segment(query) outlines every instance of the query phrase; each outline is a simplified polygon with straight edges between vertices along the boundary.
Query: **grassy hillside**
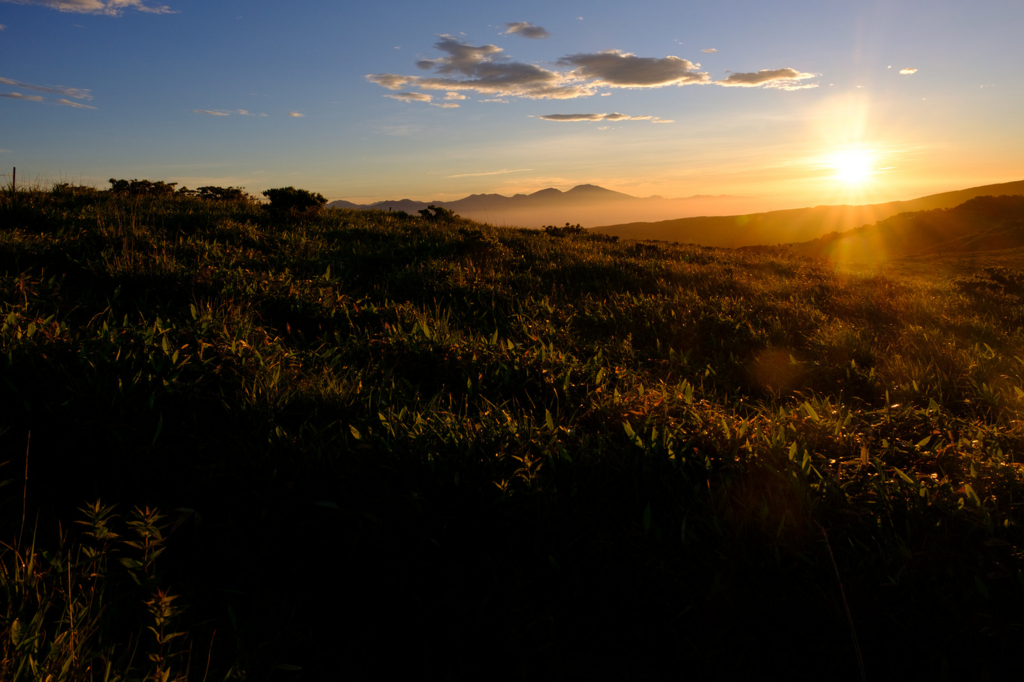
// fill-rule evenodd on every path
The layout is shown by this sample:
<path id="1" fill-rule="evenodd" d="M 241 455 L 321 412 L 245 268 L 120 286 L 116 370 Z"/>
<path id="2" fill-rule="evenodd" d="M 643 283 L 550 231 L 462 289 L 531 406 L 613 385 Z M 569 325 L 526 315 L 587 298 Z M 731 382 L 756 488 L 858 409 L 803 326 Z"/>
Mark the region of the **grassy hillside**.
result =
<path id="1" fill-rule="evenodd" d="M 862 679 L 898 675 L 1000 679 L 1018 666 L 1024 596 L 1020 453 L 1024 444 L 1024 274 L 1001 267 L 952 279 L 852 274 L 775 249 L 741 252 L 626 242 L 572 230 L 525 231 L 375 212 L 335 211 L 276 217 L 252 203 L 120 196 L 62 188 L 0 195 L 0 478 L 10 482 L 0 493 L 0 679 L 140 679 L 158 672 L 189 679 L 315 679 L 385 675 L 415 666 L 454 678 L 677 679 L 681 671 L 733 679 L 781 671 L 796 679 Z"/>
<path id="2" fill-rule="evenodd" d="M 636 222 L 593 228 L 599 232 L 628 239 L 658 240 L 730 248 L 769 244 L 773 245 L 814 240 L 833 232 L 843 232 L 882 221 L 898 214 L 955 207 L 975 197 L 998 195 L 1024 195 L 1024 180 L 926 196 L 913 200 L 856 206 L 840 205 L 784 210 L 738 216 L 695 217 L 655 222 Z"/>
<path id="3" fill-rule="evenodd" d="M 1024 246 L 1024 197 L 1019 196 L 975 197 L 956 208 L 903 213 L 874 224 L 845 232 L 831 234 L 812 241 L 790 245 L 794 252 L 803 255 L 846 261 L 884 261 L 915 255 L 965 253 L 1018 248 Z"/>

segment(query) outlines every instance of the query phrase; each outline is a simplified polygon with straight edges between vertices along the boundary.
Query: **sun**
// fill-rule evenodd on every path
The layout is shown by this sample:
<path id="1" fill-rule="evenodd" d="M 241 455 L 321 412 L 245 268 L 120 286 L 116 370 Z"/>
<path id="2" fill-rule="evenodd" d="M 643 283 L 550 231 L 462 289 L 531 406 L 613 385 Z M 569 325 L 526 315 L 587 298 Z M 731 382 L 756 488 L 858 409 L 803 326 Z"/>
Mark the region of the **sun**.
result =
<path id="1" fill-rule="evenodd" d="M 835 169 L 835 178 L 844 184 L 853 185 L 864 183 L 875 173 L 874 160 L 869 152 L 862 150 L 848 150 L 837 154 L 832 157 L 830 165 Z"/>

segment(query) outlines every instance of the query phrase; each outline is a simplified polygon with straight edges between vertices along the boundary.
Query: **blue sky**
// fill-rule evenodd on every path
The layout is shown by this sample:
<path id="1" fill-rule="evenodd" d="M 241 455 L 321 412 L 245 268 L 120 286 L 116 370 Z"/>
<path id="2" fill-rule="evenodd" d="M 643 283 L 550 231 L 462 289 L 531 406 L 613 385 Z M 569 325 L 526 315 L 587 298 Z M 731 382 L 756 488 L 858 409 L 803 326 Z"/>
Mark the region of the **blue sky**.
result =
<path id="1" fill-rule="evenodd" d="M 518 2 L 505 5 L 474 2 L 281 3 L 262 0 L 0 0 L 0 167 L 19 167 L 19 178 L 104 185 L 108 177 L 145 178 L 195 185 L 240 185 L 252 192 L 288 184 L 359 202 L 387 198 L 452 199 L 478 192 L 515 193 L 592 183 L 639 196 L 721 194 L 762 197 L 768 207 L 898 199 L 982 184 L 1024 179 L 1023 3 L 1019 0 L 846 2 Z"/>

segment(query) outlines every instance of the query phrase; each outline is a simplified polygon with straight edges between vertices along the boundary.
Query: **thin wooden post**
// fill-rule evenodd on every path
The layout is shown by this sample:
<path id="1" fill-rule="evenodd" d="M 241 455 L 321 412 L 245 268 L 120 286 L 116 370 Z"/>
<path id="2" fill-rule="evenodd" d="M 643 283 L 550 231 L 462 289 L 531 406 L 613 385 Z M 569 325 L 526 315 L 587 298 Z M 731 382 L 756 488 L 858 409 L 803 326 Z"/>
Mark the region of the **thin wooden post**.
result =
<path id="1" fill-rule="evenodd" d="M 16 191 L 16 167 L 13 167 L 12 184 L 12 192 Z"/>

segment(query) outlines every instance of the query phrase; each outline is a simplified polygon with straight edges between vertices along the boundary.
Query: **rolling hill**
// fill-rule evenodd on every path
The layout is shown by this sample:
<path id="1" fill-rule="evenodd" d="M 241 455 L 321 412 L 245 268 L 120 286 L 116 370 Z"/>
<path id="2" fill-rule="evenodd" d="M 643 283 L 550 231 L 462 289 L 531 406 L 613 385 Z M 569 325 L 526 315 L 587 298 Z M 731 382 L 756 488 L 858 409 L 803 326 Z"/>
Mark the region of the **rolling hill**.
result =
<path id="1" fill-rule="evenodd" d="M 657 222 L 635 222 L 595 227 L 596 231 L 629 239 L 646 239 L 724 247 L 732 247 L 803 242 L 813 240 L 833 232 L 842 232 L 865 225 L 873 224 L 903 213 L 952 208 L 978 196 L 1019 195 L 1024 194 L 1024 181 L 1017 181 L 931 195 L 912 200 L 858 206 L 842 205 L 784 210 L 745 215 L 688 217 Z"/>
<path id="2" fill-rule="evenodd" d="M 954 208 L 901 213 L 876 223 L 840 233 L 833 233 L 814 240 L 791 245 L 794 252 L 803 255 L 850 261 L 886 260 L 905 256 L 976 252 L 1020 247 L 1024 245 L 1024 196 L 983 196 L 973 198 Z"/>

